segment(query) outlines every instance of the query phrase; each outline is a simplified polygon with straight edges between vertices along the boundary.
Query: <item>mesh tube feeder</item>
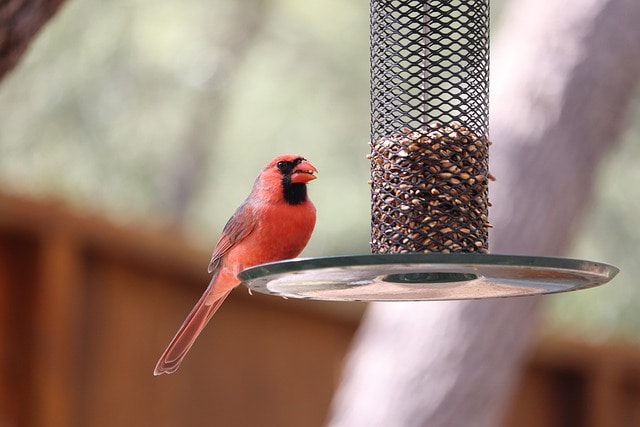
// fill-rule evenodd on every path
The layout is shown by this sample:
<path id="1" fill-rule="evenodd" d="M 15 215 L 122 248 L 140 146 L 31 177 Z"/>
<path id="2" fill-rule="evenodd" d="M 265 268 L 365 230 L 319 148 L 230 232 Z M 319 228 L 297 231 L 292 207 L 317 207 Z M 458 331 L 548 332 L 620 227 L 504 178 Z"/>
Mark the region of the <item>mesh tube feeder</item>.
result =
<path id="1" fill-rule="evenodd" d="M 618 269 L 603 263 L 572 259 L 488 254 L 488 182 L 491 177 L 488 169 L 489 14 L 489 0 L 467 0 L 463 2 L 445 2 L 441 0 L 370 0 L 370 47 L 371 171 L 371 254 L 292 260 L 266 264 L 244 270 L 239 277 L 251 290 L 288 297 L 331 300 L 373 301 L 473 299 L 554 293 L 586 288 L 606 283 L 617 274 Z"/>

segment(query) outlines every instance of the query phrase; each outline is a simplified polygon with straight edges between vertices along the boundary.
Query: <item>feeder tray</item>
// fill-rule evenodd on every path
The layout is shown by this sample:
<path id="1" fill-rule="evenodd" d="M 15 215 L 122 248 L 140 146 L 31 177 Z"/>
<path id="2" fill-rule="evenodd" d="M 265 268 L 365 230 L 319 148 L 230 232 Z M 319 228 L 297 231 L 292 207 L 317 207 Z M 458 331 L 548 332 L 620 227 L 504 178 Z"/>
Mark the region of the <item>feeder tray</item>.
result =
<path id="1" fill-rule="evenodd" d="M 482 254 L 441 254 L 437 253 L 415 254 L 363 255 L 300 259 L 265 264 L 244 270 L 238 277 L 253 291 L 285 297 L 342 301 L 398 301 L 475 299 L 548 294 L 589 288 L 608 282 L 620 271 L 616 267 L 596 262 L 564 258 Z"/>
<path id="2" fill-rule="evenodd" d="M 370 18 L 371 148 L 369 157 L 371 164 L 371 255 L 361 255 L 284 261 L 252 267 L 240 273 L 239 277 L 251 290 L 288 297 L 330 300 L 396 301 L 401 300 L 447 300 L 536 295 L 583 289 L 606 283 L 617 274 L 618 268 L 597 262 L 558 258 L 488 254 L 488 182 L 492 177 L 488 170 L 489 80 L 489 0 L 466 0 L 462 2 L 445 2 L 441 0 L 370 0 Z"/>

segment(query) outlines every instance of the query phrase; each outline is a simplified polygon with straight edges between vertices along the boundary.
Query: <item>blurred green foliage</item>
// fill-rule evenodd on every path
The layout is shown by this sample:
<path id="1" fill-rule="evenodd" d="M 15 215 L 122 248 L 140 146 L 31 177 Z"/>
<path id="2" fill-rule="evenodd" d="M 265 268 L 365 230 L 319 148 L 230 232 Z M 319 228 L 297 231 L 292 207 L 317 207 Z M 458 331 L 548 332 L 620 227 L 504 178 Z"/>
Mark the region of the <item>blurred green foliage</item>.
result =
<path id="1" fill-rule="evenodd" d="M 98 213 L 117 221 L 159 228 L 177 225 L 197 244 L 209 250 L 229 215 L 247 194 L 259 169 L 273 156 L 287 152 L 304 154 L 321 172 L 309 190 L 319 212 L 317 230 L 304 256 L 369 252 L 368 144 L 368 5 L 366 1 L 234 0 L 213 1 L 69 0 L 64 8 L 39 36 L 18 68 L 0 84 L 0 177 L 4 191 L 62 199 L 84 211 Z M 572 255 L 616 263 L 623 271 L 610 286 L 549 298 L 550 326 L 594 337 L 637 336 L 640 329 L 640 293 L 638 289 L 640 233 L 637 226 L 640 210 L 638 125 L 627 136 L 621 150 L 607 162 Z M 505 0 L 492 2 L 494 23 Z M 184 175 L 191 176 L 183 188 L 178 181 Z"/>

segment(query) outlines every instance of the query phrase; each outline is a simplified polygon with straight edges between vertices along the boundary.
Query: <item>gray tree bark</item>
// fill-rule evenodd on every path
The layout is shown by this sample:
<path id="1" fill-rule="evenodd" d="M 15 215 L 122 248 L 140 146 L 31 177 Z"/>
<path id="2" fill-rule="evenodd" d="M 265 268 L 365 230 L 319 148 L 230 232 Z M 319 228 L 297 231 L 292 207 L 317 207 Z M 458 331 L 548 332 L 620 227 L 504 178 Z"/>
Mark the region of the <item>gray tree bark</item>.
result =
<path id="1" fill-rule="evenodd" d="M 494 205 L 489 218 L 495 227 L 490 236 L 490 248 L 493 253 L 559 255 L 565 252 L 577 230 L 581 216 L 590 200 L 598 166 L 604 156 L 614 148 L 624 127 L 624 120 L 640 76 L 640 0 L 514 0 L 505 16 L 492 56 L 491 171 L 499 180 L 490 187 L 490 197 Z M 542 296 L 482 301 L 371 304 L 355 340 L 345 368 L 343 381 L 335 396 L 328 425 L 332 427 L 419 426 L 439 427 L 472 425 L 478 427 L 499 426 L 506 401 L 516 381 L 534 335 Z"/>

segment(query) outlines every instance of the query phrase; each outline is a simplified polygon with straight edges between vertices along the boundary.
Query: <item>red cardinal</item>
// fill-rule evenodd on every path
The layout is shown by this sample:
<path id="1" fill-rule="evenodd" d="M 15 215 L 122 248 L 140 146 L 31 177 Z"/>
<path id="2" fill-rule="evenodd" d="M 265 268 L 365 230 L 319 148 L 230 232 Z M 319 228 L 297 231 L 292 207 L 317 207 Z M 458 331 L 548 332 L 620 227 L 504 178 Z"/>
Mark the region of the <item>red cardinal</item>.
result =
<path id="1" fill-rule="evenodd" d="M 249 195 L 236 211 L 224 227 L 222 235 L 213 252 L 208 270 L 213 276 L 205 292 L 187 317 L 175 336 L 156 364 L 154 375 L 175 372 L 200 333 L 234 287 L 240 283 L 236 276 L 243 269 L 259 264 L 295 257 L 303 250 L 311 236 L 316 220 L 316 212 L 313 203 L 308 199 L 306 184 L 316 178 L 317 169 L 303 157 L 295 155 L 284 155 L 274 159 L 266 165 L 257 178 Z"/>

